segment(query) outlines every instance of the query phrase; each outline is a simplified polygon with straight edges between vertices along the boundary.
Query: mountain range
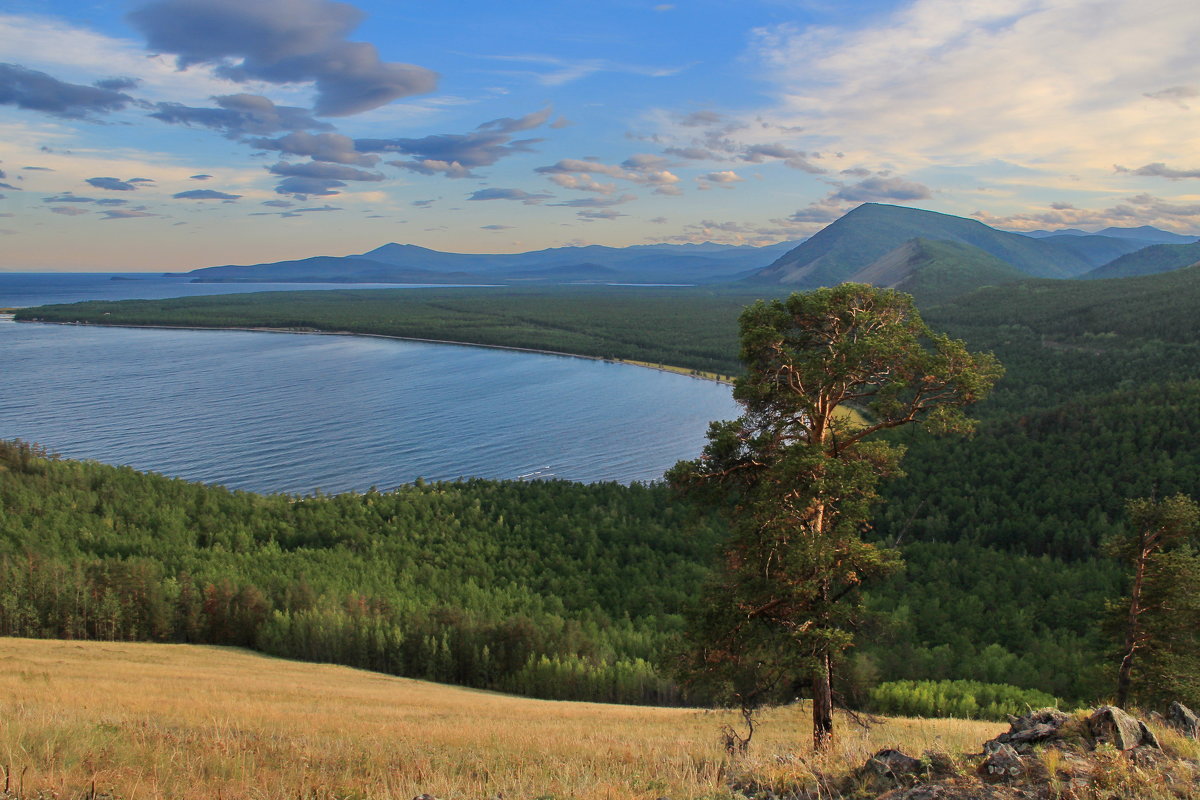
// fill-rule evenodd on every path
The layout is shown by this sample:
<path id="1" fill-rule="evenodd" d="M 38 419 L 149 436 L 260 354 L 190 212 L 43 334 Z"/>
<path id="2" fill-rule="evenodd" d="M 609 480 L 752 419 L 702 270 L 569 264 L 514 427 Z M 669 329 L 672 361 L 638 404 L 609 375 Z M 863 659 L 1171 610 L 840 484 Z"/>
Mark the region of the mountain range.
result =
<path id="1" fill-rule="evenodd" d="M 195 282 L 308 282 L 468 284 L 576 283 L 745 284 L 803 289 L 855 281 L 895 287 L 927 297 L 948 297 L 982 286 L 1033 278 L 1090 279 L 1141 275 L 1177 269 L 1200 261 L 1200 241 L 1152 227 L 1107 228 L 1094 234 L 1077 229 L 1021 233 L 999 230 L 972 219 L 902 206 L 868 203 L 860 205 L 806 240 L 764 246 L 704 244 L 654 244 L 617 248 L 598 245 L 554 248 L 517 254 L 472 254 L 443 252 L 408 244 L 390 243 L 354 256 L 323 256 L 271 263 L 209 267 L 171 275 L 191 277 Z"/>

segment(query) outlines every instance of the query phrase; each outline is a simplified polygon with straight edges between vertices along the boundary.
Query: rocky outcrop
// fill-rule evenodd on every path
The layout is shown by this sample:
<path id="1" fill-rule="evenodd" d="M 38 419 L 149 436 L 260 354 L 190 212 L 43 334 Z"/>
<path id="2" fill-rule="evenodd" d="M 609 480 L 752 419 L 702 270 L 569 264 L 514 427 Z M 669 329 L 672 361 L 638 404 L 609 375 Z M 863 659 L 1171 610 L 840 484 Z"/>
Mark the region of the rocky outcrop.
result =
<path id="1" fill-rule="evenodd" d="M 1009 717 L 1009 730 L 984 743 L 981 753 L 959 757 L 927 752 L 917 759 L 897 749 L 880 750 L 855 771 L 840 781 L 816 775 L 817 788 L 781 790 L 755 783 L 752 794 L 737 786 L 746 796 L 774 800 L 812 800 L 833 798 L 889 800 L 1064 800 L 1068 798 L 1111 798 L 1115 800 L 1140 800 L 1144 797 L 1200 798 L 1200 764 L 1165 753 L 1153 731 L 1140 720 L 1115 707 L 1106 705 L 1088 713 L 1067 714 L 1055 709 L 1043 709 L 1022 717 Z M 1174 704 L 1165 722 L 1195 737 L 1197 717 L 1180 704 Z"/>
<path id="2" fill-rule="evenodd" d="M 1200 718 L 1186 706 L 1176 700 L 1170 705 L 1166 717 L 1166 723 L 1190 739 L 1200 739 Z"/>

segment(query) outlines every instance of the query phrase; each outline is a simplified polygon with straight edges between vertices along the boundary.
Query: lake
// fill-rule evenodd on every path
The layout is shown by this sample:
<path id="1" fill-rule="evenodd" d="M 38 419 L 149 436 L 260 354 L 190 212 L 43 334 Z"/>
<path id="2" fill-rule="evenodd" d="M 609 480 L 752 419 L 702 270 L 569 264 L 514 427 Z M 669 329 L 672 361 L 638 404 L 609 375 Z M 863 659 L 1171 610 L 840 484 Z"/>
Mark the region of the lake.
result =
<path id="1" fill-rule="evenodd" d="M 240 489 L 301 493 L 392 488 L 420 477 L 430 480 L 478 477 L 501 479 L 554 477 L 586 482 L 655 480 L 678 460 L 697 456 L 709 421 L 738 415 L 727 386 L 629 365 L 491 349 L 359 337 L 217 331 L 184 331 L 31 324 L 0 321 L 0 438 L 35 441 L 67 457 L 92 459 Z M 0 305 L 7 303 L 0 275 Z"/>

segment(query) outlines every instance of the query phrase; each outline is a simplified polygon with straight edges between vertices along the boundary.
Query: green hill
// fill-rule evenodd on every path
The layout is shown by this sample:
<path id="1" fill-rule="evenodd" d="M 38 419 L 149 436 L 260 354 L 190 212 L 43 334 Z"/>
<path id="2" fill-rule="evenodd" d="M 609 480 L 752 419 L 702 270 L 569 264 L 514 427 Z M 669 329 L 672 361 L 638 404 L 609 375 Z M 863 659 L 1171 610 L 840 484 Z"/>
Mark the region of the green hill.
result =
<path id="1" fill-rule="evenodd" d="M 895 288 L 913 294 L 921 305 L 940 303 L 984 286 L 1014 282 L 1029 277 L 1007 263 L 975 247 L 955 242 L 934 241 L 917 238 L 903 244 L 853 275 L 848 280 Z"/>
<path id="2" fill-rule="evenodd" d="M 977 221 L 934 212 L 897 206 L 867 203 L 853 210 L 751 277 L 752 282 L 806 288 L 840 283 L 910 239 L 917 238 L 954 242 L 975 247 L 1009 264 L 1028 276 L 1063 278 L 1083 274 L 1103 261 L 1092 262 L 1073 244 L 1066 246 L 1058 242 L 1042 240 L 994 229 Z"/>
<path id="3" fill-rule="evenodd" d="M 1180 269 L 1200 262 L 1200 242 L 1188 244 L 1162 244 L 1150 246 L 1122 256 L 1104 265 L 1081 276 L 1085 279 L 1103 279 L 1129 277 L 1160 273 Z"/>

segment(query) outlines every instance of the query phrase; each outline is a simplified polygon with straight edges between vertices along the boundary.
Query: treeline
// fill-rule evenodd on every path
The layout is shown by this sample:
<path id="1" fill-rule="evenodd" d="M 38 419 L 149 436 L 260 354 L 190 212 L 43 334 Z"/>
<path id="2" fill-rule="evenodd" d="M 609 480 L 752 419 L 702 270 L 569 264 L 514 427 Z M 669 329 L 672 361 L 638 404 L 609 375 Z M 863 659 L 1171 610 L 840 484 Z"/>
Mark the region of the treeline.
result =
<path id="1" fill-rule="evenodd" d="M 665 488 L 564 482 L 468 482 L 408 486 L 393 492 L 304 497 L 237 492 L 89 462 L 62 461 L 26 443 L 0 442 L 0 634 L 15 636 L 194 642 L 248 646 L 291 658 L 327 661 L 477 687 L 632 703 L 678 703 L 680 694 L 661 668 L 684 603 L 701 580 L 717 530 L 711 526 L 681 525 L 686 514 L 669 502 Z"/>
<path id="2" fill-rule="evenodd" d="M 948 717 L 1004 721 L 1008 715 L 1017 716 L 1027 714 L 1032 710 L 1059 705 L 1058 699 L 1045 693 L 1003 684 L 992 684 L 962 680 L 944 681 L 903 681 L 881 684 L 870 692 L 869 709 L 882 714 L 919 717 Z"/>

